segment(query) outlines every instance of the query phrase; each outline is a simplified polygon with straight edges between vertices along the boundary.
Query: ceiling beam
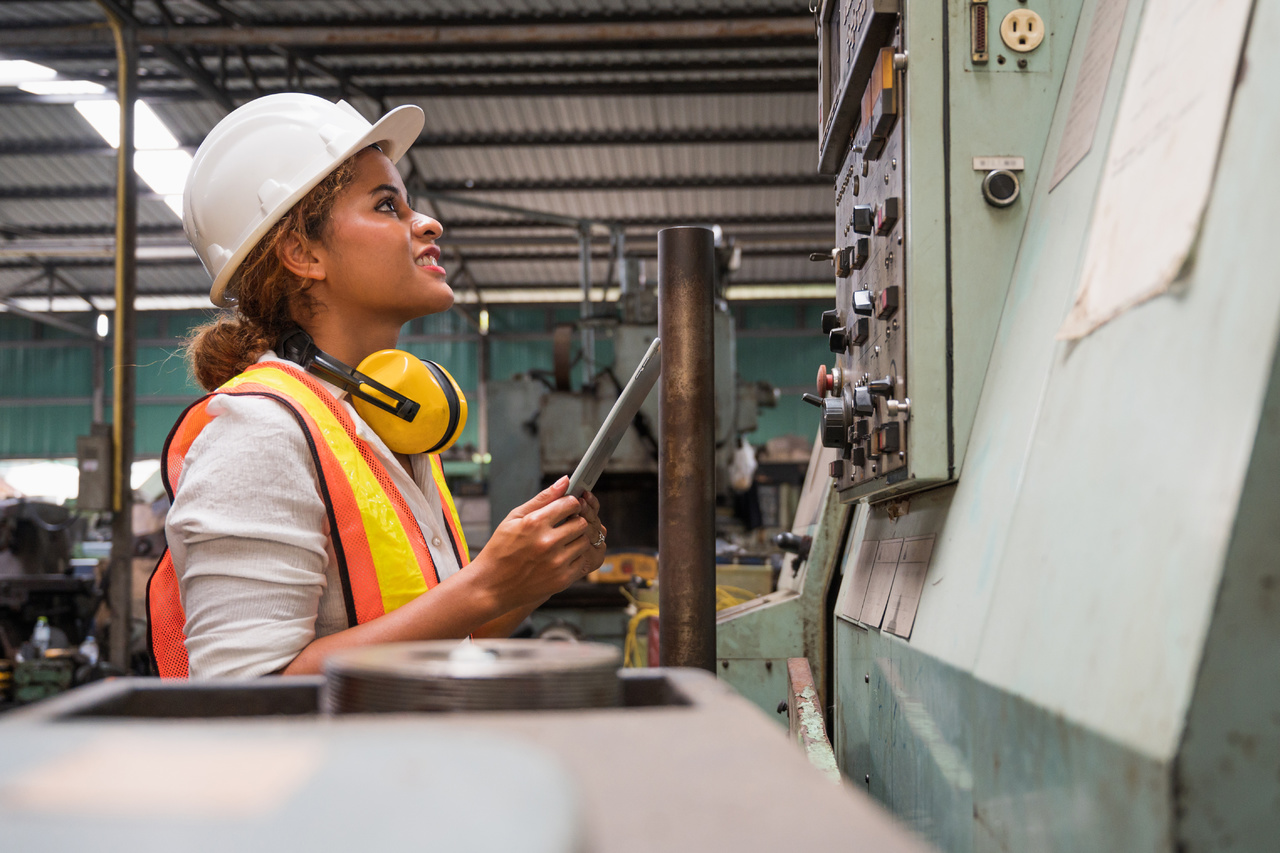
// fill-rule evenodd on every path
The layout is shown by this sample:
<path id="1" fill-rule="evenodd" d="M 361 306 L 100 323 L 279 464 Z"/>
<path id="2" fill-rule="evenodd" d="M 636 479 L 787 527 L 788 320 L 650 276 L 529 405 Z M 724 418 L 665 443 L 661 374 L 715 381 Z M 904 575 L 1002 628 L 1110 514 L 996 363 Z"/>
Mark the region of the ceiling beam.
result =
<path id="1" fill-rule="evenodd" d="M 611 82 L 600 80 L 541 81 L 534 83 L 492 83 L 431 81 L 378 86 L 364 85 L 360 88 L 372 99 L 389 98 L 397 99 L 459 97 L 523 97 L 620 96 L 629 95 L 652 96 L 700 94 L 745 94 L 812 93 L 817 87 L 817 71 L 810 73 L 790 73 L 786 76 L 762 76 L 715 78 L 671 78 Z M 37 95 L 17 90 L 0 90 L 0 104 L 72 104 L 77 101 L 96 98 L 105 99 L 109 95 Z M 151 103 L 202 101 L 210 99 L 200 90 L 150 86 L 140 77 L 139 95 Z M 343 97 L 341 87 L 331 85 L 303 87 L 309 93 L 332 99 Z M 226 90 L 227 98 L 248 100 L 256 96 L 253 89 L 247 85 Z M 297 86 L 263 86 L 260 91 L 265 94 L 300 90 Z"/>
<path id="2" fill-rule="evenodd" d="M 425 134 L 415 143 L 415 149 L 498 147 L 572 147 L 754 144 L 809 142 L 816 141 L 816 131 L 811 126 L 748 129 L 677 130 L 667 131 L 642 130 L 600 131 L 558 131 L 527 133 L 459 133 Z M 68 140 L 64 139 L 18 140 L 0 140 L 0 157 L 19 156 L 83 156 L 114 155 L 115 150 L 101 140 Z M 196 140 L 186 140 L 181 147 L 194 152 L 198 144 Z"/>
<path id="3" fill-rule="evenodd" d="M 137 29 L 139 45 L 174 47 L 267 45 L 285 47 L 327 48 L 340 46 L 382 50 L 393 47 L 456 51 L 479 47 L 543 45 L 556 50 L 578 45 L 601 49 L 671 44 L 718 42 L 776 44 L 781 41 L 815 41 L 814 18 L 808 14 L 795 16 L 684 20 L 620 21 L 515 24 L 507 23 L 426 25 L 406 23 L 370 25 L 364 23 L 214 26 L 206 25 L 142 26 Z M 26 48 L 103 43 L 111 38 L 106 24 L 87 23 L 56 26 L 10 26 L 0 33 L 0 48 Z"/>
<path id="4" fill-rule="evenodd" d="M 718 224 L 724 228 L 751 226 L 767 226 L 781 229 L 798 227 L 831 228 L 834 224 L 834 214 L 830 212 L 807 214 L 778 214 L 774 213 L 699 217 L 625 217 L 609 221 L 628 229 L 652 229 L 693 222 L 701 224 Z M 88 237 L 114 234 L 114 226 L 109 224 L 90 225 L 76 224 L 72 225 L 44 225 L 13 227 L 0 226 L 0 233 L 9 233 L 23 237 Z M 526 218 L 450 218 L 445 224 L 447 232 L 501 230 L 554 229 L 543 222 Z M 172 225 L 139 224 L 140 236 L 182 236 L 181 224 Z"/>
<path id="5" fill-rule="evenodd" d="M 720 189 L 747 189 L 814 186 L 832 186 L 832 177 L 813 173 L 793 174 L 735 175 L 659 176 L 583 179 L 532 179 L 426 180 L 427 189 L 440 192 L 607 192 L 653 190 Z M 115 191 L 113 186 L 82 186 L 26 187 L 0 186 L 0 200 L 73 200 L 114 198 Z M 153 192 L 139 191 L 139 198 L 162 198 Z"/>
<path id="6" fill-rule="evenodd" d="M 816 69 L 816 50 L 806 49 L 788 56 L 732 56 L 700 55 L 677 59 L 667 56 L 639 59 L 596 59 L 597 54 L 589 52 L 586 62 L 558 53 L 549 61 L 512 60 L 510 55 L 495 55 L 481 64 L 474 61 L 452 62 L 431 61 L 371 62 L 329 60 L 329 67 L 321 74 L 328 76 L 336 72 L 374 84 L 380 78 L 508 77 L 558 75 L 713 73 L 783 71 L 808 71 Z M 270 80 L 281 78 L 286 72 L 284 57 L 277 50 L 247 54 L 252 64 L 255 79 Z M 181 76 L 163 68 L 155 68 L 146 76 L 149 83 L 169 82 Z M 227 79 L 241 81 L 248 77 L 244 67 L 227 67 Z M 115 75 L 109 73 L 96 76 L 96 81 L 111 85 Z M 213 62 L 221 61 L 216 51 L 209 51 L 205 57 Z M 437 59 L 449 60 L 448 55 Z"/>

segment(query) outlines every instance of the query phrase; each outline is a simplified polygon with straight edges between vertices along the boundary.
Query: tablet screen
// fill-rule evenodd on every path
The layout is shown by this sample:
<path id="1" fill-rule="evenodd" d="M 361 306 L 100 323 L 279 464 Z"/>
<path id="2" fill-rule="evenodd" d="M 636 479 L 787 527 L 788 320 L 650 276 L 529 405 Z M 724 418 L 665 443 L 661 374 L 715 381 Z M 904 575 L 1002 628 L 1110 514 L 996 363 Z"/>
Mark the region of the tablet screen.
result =
<path id="1" fill-rule="evenodd" d="M 577 497 L 593 488 L 604 468 L 656 382 L 660 373 L 661 356 L 660 351 L 660 340 L 655 337 L 620 396 L 613 406 L 570 479 L 568 494 Z"/>

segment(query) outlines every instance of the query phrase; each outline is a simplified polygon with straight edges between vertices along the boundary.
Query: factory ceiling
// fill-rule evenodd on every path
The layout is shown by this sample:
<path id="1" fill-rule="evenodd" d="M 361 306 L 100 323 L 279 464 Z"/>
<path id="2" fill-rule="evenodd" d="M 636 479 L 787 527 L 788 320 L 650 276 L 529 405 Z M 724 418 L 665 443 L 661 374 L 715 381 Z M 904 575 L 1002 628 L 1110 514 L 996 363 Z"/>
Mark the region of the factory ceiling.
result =
<path id="1" fill-rule="evenodd" d="M 718 225 L 742 254 L 730 283 L 785 298 L 829 277 L 808 255 L 829 249 L 833 226 L 829 179 L 816 174 L 817 52 L 812 13 L 804 0 L 488 0 L 484 3 L 254 0 L 113 0 L 109 4 L 134 25 L 139 53 L 138 92 L 186 151 L 192 151 L 222 115 L 259 94 L 296 90 L 349 101 L 370 119 L 399 104 L 418 103 L 428 114 L 424 133 L 401 166 L 416 203 L 446 224 L 446 257 L 455 289 L 497 294 L 580 286 L 580 221 L 591 222 L 592 279 L 598 286 L 614 280 L 617 235 L 624 234 L 626 254 L 643 259 L 656 256 L 656 230 L 678 224 Z M 100 2 L 44 1 L 0 3 L 0 60 L 28 60 L 56 70 L 58 79 L 96 82 L 106 89 L 100 95 L 35 93 L 0 85 L 0 297 L 9 300 L 58 295 L 62 302 L 111 294 L 115 152 L 82 116 L 76 101 L 114 99 L 117 67 L 111 32 Z M 139 297 L 197 297 L 207 292 L 207 278 L 182 236 L 180 222 L 163 197 L 139 180 Z"/>

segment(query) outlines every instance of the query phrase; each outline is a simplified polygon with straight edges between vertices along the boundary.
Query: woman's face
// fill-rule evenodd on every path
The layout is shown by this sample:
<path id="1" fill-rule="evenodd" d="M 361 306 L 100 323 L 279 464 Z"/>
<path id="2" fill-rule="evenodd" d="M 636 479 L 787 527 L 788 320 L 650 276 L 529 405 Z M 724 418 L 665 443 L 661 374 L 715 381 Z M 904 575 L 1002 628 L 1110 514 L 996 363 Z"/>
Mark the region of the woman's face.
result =
<path id="1" fill-rule="evenodd" d="M 337 197 L 323 242 L 311 249 L 323 272 L 323 278 L 315 282 L 308 294 L 327 310 L 353 322 L 384 321 L 400 325 L 416 317 L 449 310 L 455 296 L 446 281 L 446 270 L 439 265 L 440 251 L 435 242 L 443 230 L 439 221 L 411 209 L 404 183 L 391 161 L 380 151 L 370 147 L 356 156 L 354 179 Z"/>

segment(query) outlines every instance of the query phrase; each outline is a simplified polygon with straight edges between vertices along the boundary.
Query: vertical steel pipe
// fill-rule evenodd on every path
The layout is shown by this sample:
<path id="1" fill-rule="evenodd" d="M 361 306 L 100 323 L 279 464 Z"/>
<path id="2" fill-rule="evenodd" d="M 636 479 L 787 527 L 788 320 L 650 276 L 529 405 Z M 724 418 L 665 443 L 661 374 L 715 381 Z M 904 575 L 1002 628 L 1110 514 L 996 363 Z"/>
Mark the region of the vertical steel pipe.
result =
<path id="1" fill-rule="evenodd" d="M 659 334 L 662 341 L 662 368 L 660 384 L 659 531 L 659 642 L 662 666 L 689 666 L 715 671 L 715 518 L 713 281 L 714 273 L 713 231 L 698 226 L 662 229 L 658 235 Z"/>
<path id="2" fill-rule="evenodd" d="M 580 315 L 582 319 L 581 334 L 583 387 L 590 385 L 595 375 L 595 344 L 594 328 L 590 323 L 593 313 L 591 298 L 592 272 L 591 267 L 592 252 L 591 237 L 591 225 L 584 223 L 579 225 L 580 281 L 582 292 L 582 299 L 580 307 Z"/>
<path id="3" fill-rule="evenodd" d="M 137 60 L 136 31 L 108 4 L 104 4 L 115 38 L 118 68 L 117 82 L 120 111 L 120 133 L 117 162 L 117 190 L 115 260 L 115 314 L 113 348 L 113 509 L 109 604 L 112 619 L 108 659 L 117 666 L 128 669 L 132 613 L 132 580 L 133 538 L 131 470 L 134 454 L 136 383 L 136 287 L 137 200 L 135 164 L 134 107 L 137 94 L 136 72 Z"/>

